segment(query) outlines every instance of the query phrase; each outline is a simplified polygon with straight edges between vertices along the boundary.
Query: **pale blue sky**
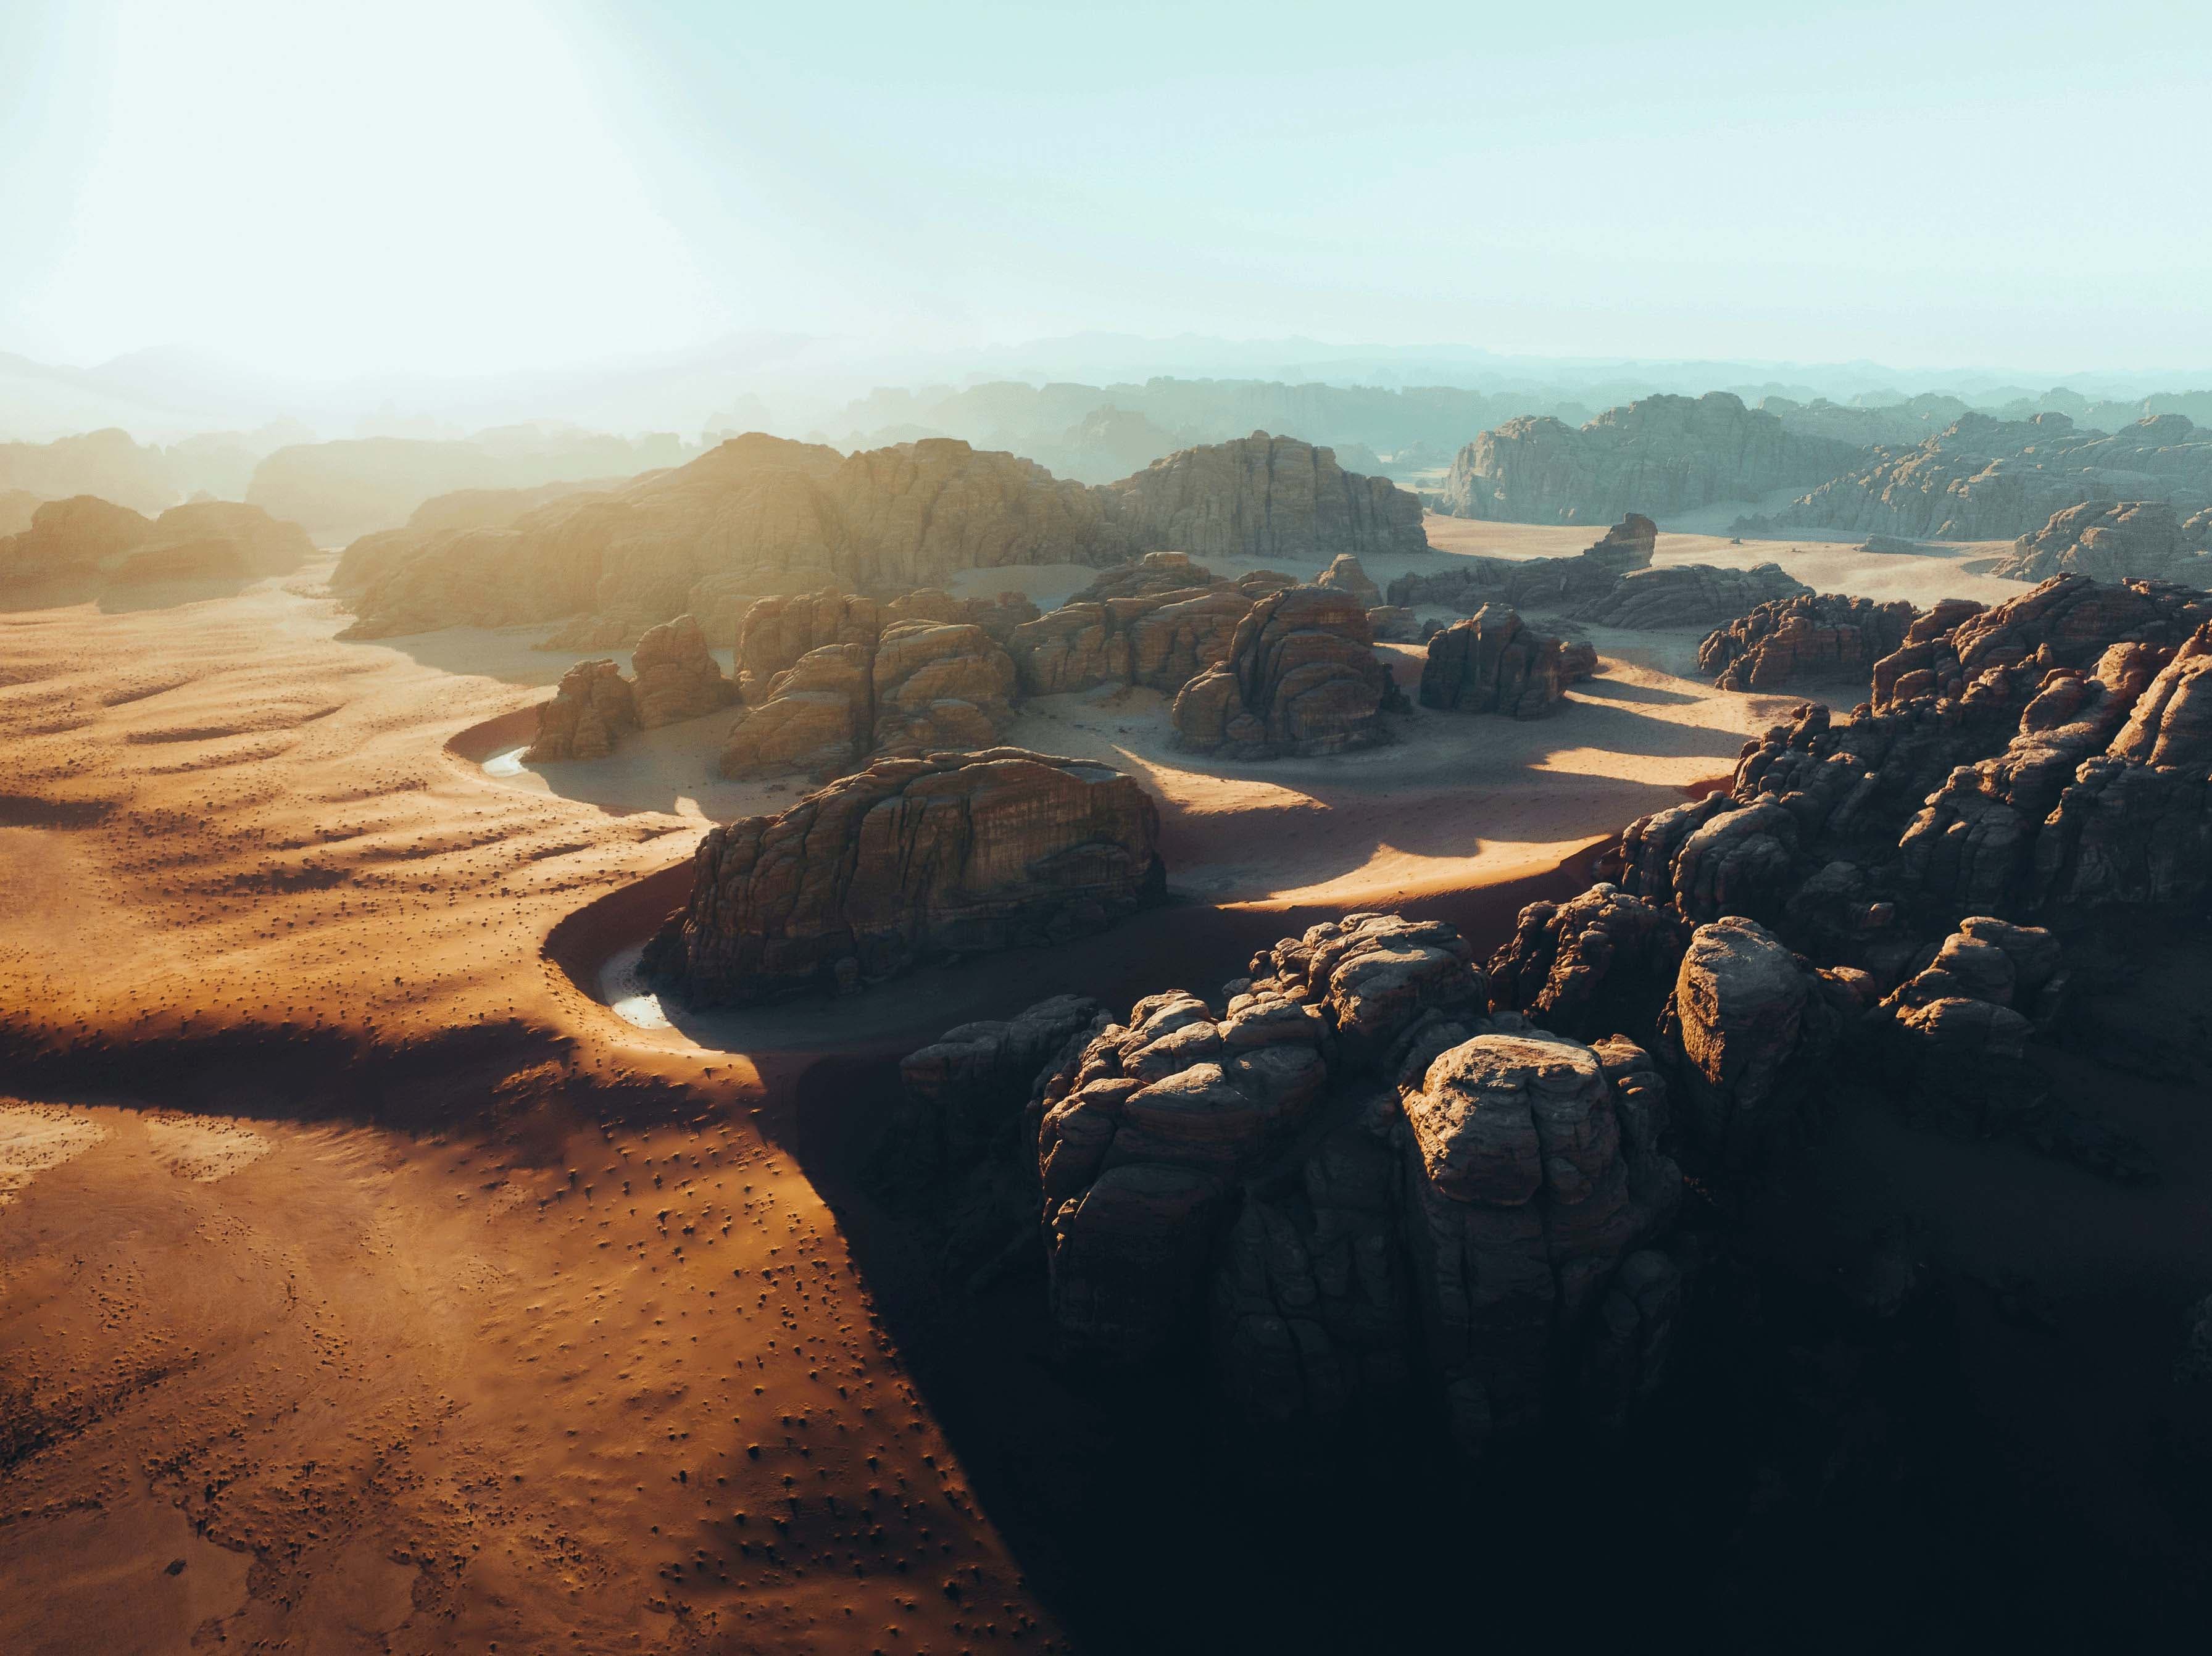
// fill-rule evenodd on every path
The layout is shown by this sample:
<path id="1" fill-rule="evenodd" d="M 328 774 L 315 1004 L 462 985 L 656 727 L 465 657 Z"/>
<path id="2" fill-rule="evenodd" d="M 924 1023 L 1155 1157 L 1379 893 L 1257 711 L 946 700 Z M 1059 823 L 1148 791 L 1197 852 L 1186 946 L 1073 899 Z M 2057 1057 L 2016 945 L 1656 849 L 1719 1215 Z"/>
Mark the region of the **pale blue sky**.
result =
<path id="1" fill-rule="evenodd" d="M 2060 369 L 2212 368 L 2212 234 L 2203 91 L 2212 67 L 2212 9 L 2200 5 L 1583 3 L 1565 5 L 619 5 L 584 1 L 15 0 L 0 15 L 0 350 L 82 363 L 143 346 L 188 344 L 259 366 L 325 374 L 382 367 L 468 373 L 678 348 L 738 329 L 797 330 L 943 349 L 1086 329 L 1389 343 L 1448 342 L 1550 355 L 1760 358 Z"/>

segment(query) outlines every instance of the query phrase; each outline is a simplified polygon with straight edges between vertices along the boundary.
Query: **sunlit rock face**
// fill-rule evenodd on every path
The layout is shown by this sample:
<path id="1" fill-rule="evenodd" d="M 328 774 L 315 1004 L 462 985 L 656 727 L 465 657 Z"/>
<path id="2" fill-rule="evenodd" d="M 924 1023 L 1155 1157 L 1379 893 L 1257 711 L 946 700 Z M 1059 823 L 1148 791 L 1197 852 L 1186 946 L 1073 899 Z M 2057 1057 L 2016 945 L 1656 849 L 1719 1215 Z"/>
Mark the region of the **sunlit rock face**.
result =
<path id="1" fill-rule="evenodd" d="M 2103 581 L 2118 581 L 2131 576 L 2164 579 L 2201 588 L 2212 588 L 2212 507 L 2183 518 L 2169 501 L 2148 500 L 2127 502 L 2091 501 L 2056 511 L 2042 527 L 2018 538 L 2011 555 L 1994 566 L 1990 573 L 2036 583 L 2061 574 L 2076 574 Z"/>
<path id="2" fill-rule="evenodd" d="M 1766 600 L 1710 634 L 1699 645 L 1698 671 L 1713 675 L 1717 688 L 1769 693 L 1805 679 L 1862 677 L 1870 673 L 1875 662 L 1901 648 L 1916 614 L 1911 603 L 1901 600 L 1887 603 L 1840 594 L 1820 594 Z"/>
<path id="3" fill-rule="evenodd" d="M 1632 510 L 1585 551 L 1570 557 L 1522 559 L 1479 557 L 1455 558 L 1442 570 L 1404 575 L 1392 581 L 1386 594 L 1390 606 L 1443 607 L 1470 615 L 1492 602 L 1514 608 L 1564 611 L 1609 594 L 1626 575 L 1652 565 L 1657 528 L 1651 519 Z"/>
<path id="4" fill-rule="evenodd" d="M 1182 686 L 1171 709 L 1176 743 L 1186 751 L 1230 758 L 1255 759 L 1335 752 L 1387 740 L 1381 715 L 1393 703 L 1395 690 L 1388 668 L 1376 657 L 1367 612 L 1352 594 L 1318 588 L 1294 588 L 1261 599 L 1237 624 L 1223 660 Z"/>
<path id="5" fill-rule="evenodd" d="M 1157 852 L 1158 814 L 1152 801 L 1130 777 L 1102 765 L 1040 757 L 1015 748 L 881 760 L 810 795 L 778 816 L 749 818 L 711 830 L 700 844 L 690 902 L 650 944 L 643 964 L 650 979 L 696 1005 L 744 1004 L 806 990 L 848 990 L 896 975 L 923 961 L 1030 943 L 1062 942 L 1099 930 L 1163 894 L 1164 874 Z"/>

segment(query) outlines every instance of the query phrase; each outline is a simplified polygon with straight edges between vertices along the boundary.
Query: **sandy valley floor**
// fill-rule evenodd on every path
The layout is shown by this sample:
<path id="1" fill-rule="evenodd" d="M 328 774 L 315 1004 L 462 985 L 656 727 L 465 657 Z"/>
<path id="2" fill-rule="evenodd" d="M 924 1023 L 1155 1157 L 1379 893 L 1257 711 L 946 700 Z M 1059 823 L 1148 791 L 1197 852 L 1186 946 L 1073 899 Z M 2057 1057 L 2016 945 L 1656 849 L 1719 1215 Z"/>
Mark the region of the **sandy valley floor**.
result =
<path id="1" fill-rule="evenodd" d="M 1073 982 L 1084 959 L 1025 959 L 720 1026 L 637 1027 L 586 995 L 544 950 L 556 924 L 596 901 L 605 933 L 656 917 L 618 894 L 684 860 L 708 821 L 789 803 L 796 786 L 735 788 L 712 776 L 723 717 L 650 734 L 603 767 L 484 765 L 520 744 L 531 706 L 571 658 L 529 651 L 527 632 L 337 643 L 345 618 L 310 576 L 201 602 L 115 614 L 87 605 L 0 615 L 0 1577 L 41 1588 L 0 1595 L 0 1648 L 21 1652 L 270 1646 L 328 1651 L 1045 1648 L 1059 1640 L 872 1312 L 847 1243 L 790 1151 L 792 1081 L 816 1050 L 896 1044 Z M 1424 900 L 1530 876 L 1715 775 L 1788 701 L 1724 696 L 1677 675 L 1684 639 L 1601 639 L 1606 669 L 1557 718 L 1534 724 L 1417 715 L 1395 746 L 1338 759 L 1199 769 L 1169 749 L 1161 698 L 1144 693 L 1057 697 L 1027 709 L 1011 740 L 1128 765 L 1160 796 L 1176 909 L 1091 947 L 1111 980 L 1157 988 L 1167 959 L 1205 987 L 1235 969 L 1228 942 L 1320 910 Z M 1808 581 L 1887 596 L 2009 595 L 1950 560 L 1665 536 L 1661 560 L 1780 561 Z M 1437 523 L 1440 548 L 1532 553 L 1577 550 L 1591 532 Z M 976 585 L 1080 583 L 1082 572 L 995 571 Z"/>

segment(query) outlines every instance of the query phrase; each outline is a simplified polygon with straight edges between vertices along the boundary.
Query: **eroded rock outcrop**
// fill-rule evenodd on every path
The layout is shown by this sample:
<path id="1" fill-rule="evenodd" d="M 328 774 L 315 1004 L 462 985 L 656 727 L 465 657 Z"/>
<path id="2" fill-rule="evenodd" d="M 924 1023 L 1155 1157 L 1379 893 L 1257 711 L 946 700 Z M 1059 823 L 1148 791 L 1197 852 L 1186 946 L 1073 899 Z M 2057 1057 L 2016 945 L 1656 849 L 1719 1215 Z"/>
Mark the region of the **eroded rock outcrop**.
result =
<path id="1" fill-rule="evenodd" d="M 1348 553 L 1340 553 L 1315 577 L 1313 584 L 1328 589 L 1346 592 L 1359 600 L 1363 608 L 1373 609 L 1382 603 L 1382 592 L 1367 574 L 1357 557 Z"/>
<path id="2" fill-rule="evenodd" d="M 1902 600 L 1887 603 L 1838 594 L 1820 594 L 1766 601 L 1709 635 L 1698 646 L 1698 670 L 1714 675 L 1717 687 L 1747 691 L 1771 691 L 1808 679 L 1866 677 L 1876 661 L 1900 648 L 1916 615 L 1911 604 Z"/>
<path id="3" fill-rule="evenodd" d="M 633 688 L 613 660 L 604 658 L 579 662 L 566 671 L 552 699 L 538 707 L 537 735 L 521 757 L 529 763 L 604 758 L 612 752 L 622 734 L 640 728 Z"/>
<path id="4" fill-rule="evenodd" d="M 655 728 L 717 711 L 736 699 L 737 687 L 724 674 L 708 648 L 704 630 L 696 618 L 685 614 L 646 631 L 632 653 L 633 689 L 639 725 L 645 729 Z"/>
<path id="5" fill-rule="evenodd" d="M 1258 600 L 1291 586 L 1288 577 L 1258 570 L 1234 581 L 1221 580 L 1181 553 L 1152 553 L 1132 566 L 1109 571 L 1059 608 L 1014 629 L 1007 642 L 1025 695 L 1063 694 L 1110 684 L 1140 685 L 1172 695 L 1207 667 L 1225 659 L 1237 627 Z"/>
<path id="6" fill-rule="evenodd" d="M 274 519 L 258 507 L 224 502 L 199 502 L 170 508 L 153 519 L 94 496 L 78 496 L 36 505 L 27 530 L 0 539 L 0 583 L 73 579 L 116 584 L 163 580 L 237 579 L 290 573 L 314 555 L 314 547 L 298 525 Z"/>
<path id="7" fill-rule="evenodd" d="M 922 961 L 1034 942 L 1058 942 L 1101 929 L 1162 893 L 1156 806 L 1131 777 L 1103 766 L 997 747 L 974 753 L 881 760 L 808 796 L 779 816 L 749 818 L 711 830 L 699 845 L 690 899 L 648 947 L 642 968 L 652 981 L 696 1005 L 743 1004 L 811 989 L 848 990 L 896 975 Z"/>
<path id="8" fill-rule="evenodd" d="M 2212 588 L 2212 510 L 2200 510 L 2184 521 L 2169 502 L 2160 500 L 2123 502 L 2093 501 L 2059 510 L 2040 528 L 2017 539 L 2012 555 L 1994 565 L 1991 574 L 2038 582 L 2059 574 L 2076 574 L 2112 582 L 2133 576 L 2170 580 L 2198 588 Z"/>
<path id="9" fill-rule="evenodd" d="M 1632 571 L 1607 589 L 1585 599 L 1569 612 L 1576 620 L 1636 630 L 1708 627 L 1776 600 L 1810 594 L 1811 588 L 1790 576 L 1778 564 L 1768 563 L 1741 569 L 1703 564 L 1676 565 Z"/>
<path id="10" fill-rule="evenodd" d="M 995 612 L 1010 635 L 1020 629 L 1021 605 L 957 600 L 939 590 L 925 589 L 887 601 L 832 592 L 760 600 L 745 615 L 738 640 L 738 679 L 750 708 L 730 730 L 720 763 L 723 775 L 743 778 L 802 772 L 824 780 L 878 757 L 994 746 L 1012 720 L 1016 680 L 1013 660 L 983 624 L 954 618 Z"/>
<path id="11" fill-rule="evenodd" d="M 1122 1361 L 1205 1339 L 1219 1385 L 1248 1428 L 1264 1434 L 1341 1428 L 1364 1412 L 1410 1406 L 1431 1412 L 1468 1454 L 1559 1413 L 1616 1419 L 1660 1379 L 1680 1290 L 1680 1269 L 1657 1248 L 1680 1202 L 1680 1174 L 1660 1147 L 1668 1126 L 1664 1083 L 1644 1052 L 1625 1040 L 1586 1046 L 1486 1014 L 1483 975 L 1450 927 L 1361 913 L 1281 941 L 1212 1003 L 1182 990 L 1151 996 L 1066 1052 L 1036 1099 L 1038 1185 L 1054 1325 L 1067 1349 Z"/>
<path id="12" fill-rule="evenodd" d="M 1261 599 L 1237 624 L 1222 661 L 1186 683 L 1176 697 L 1172 714 L 1177 745 L 1194 752 L 1248 760 L 1337 752 L 1387 740 L 1381 717 L 1395 690 L 1388 670 L 1376 657 L 1365 610 L 1352 594 L 1316 588 L 1297 588 Z"/>
<path id="13" fill-rule="evenodd" d="M 2154 415 L 2113 434 L 2077 429 L 2068 415 L 2047 411 L 2027 420 L 2007 421 L 1971 411 L 1914 447 L 1878 447 L 1792 504 L 1779 518 L 1782 524 L 1950 540 L 2010 539 L 2036 533 L 2063 509 L 2090 502 L 2162 500 L 2185 518 L 2212 506 L 2212 442 L 2180 414 Z"/>
<path id="14" fill-rule="evenodd" d="M 1697 398 L 1662 394 L 1607 411 L 1578 429 L 1550 417 L 1522 417 L 1480 434 L 1455 458 L 1443 492 L 1443 511 L 1461 517 L 1536 522 L 1604 522 L 1633 508 L 1665 514 L 1683 512 L 1834 477 L 1863 452 L 1855 444 L 1794 432 L 1772 414 L 1749 409 L 1733 393 L 1716 392 Z"/>
<path id="15" fill-rule="evenodd" d="M 1099 490 L 1113 518 L 1140 547 L 1181 549 L 1193 555 L 1277 559 L 1305 569 L 1340 554 L 1417 553 L 1428 551 L 1419 497 L 1383 478 L 1346 472 L 1328 448 L 1256 431 L 1248 438 L 1180 451 Z"/>
<path id="16" fill-rule="evenodd" d="M 1585 642 L 1564 641 L 1528 629 L 1514 610 L 1493 605 L 1430 636 L 1418 696 L 1422 705 L 1452 711 L 1498 714 L 1517 719 L 1540 718 L 1559 706 L 1571 684 L 1594 677 L 1596 665 L 1595 649 Z"/>
<path id="17" fill-rule="evenodd" d="M 1387 594 L 1390 606 L 1443 607 L 1469 614 L 1492 602 L 1530 610 L 1563 611 L 1611 592 L 1625 575 L 1651 566 L 1657 529 L 1652 520 L 1632 511 L 1584 551 L 1571 557 L 1520 559 L 1484 557 L 1458 558 L 1434 573 L 1402 575 L 1391 582 Z"/>

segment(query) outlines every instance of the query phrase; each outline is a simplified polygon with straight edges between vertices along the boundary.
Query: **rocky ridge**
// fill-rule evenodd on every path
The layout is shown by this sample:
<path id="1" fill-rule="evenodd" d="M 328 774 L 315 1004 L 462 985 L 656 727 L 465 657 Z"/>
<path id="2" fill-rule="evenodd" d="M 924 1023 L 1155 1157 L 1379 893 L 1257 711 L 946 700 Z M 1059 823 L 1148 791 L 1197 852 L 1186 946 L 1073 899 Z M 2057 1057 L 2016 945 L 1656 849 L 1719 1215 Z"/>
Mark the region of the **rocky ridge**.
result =
<path id="1" fill-rule="evenodd" d="M 0 539 L 0 583 L 70 578 L 118 583 L 166 580 L 253 577 L 291 573 L 315 555 L 313 545 L 298 525 L 273 519 L 259 508 L 224 502 L 202 502 L 171 507 L 153 519 L 88 494 L 46 502 L 33 508 L 27 529 Z"/>
<path id="2" fill-rule="evenodd" d="M 1188 752 L 1244 760 L 1332 753 L 1386 740 L 1382 715 L 1403 705 L 1389 669 L 1376 657 L 1367 611 L 1353 594 L 1318 587 L 1290 588 L 1261 599 L 1241 618 L 1218 661 L 1188 680 L 1176 695 L 1171 713 L 1176 745 Z"/>
<path id="3" fill-rule="evenodd" d="M 1033 462 L 937 437 L 853 454 L 753 434 L 731 440 L 684 466 L 550 502 L 499 526 L 431 523 L 356 542 L 333 579 L 359 616 L 349 636 L 376 637 L 459 624 L 501 625 L 582 616 L 564 636 L 582 645 L 617 641 L 682 612 L 720 619 L 748 599 L 821 588 L 885 594 L 932 586 L 963 569 L 1057 562 L 1108 567 L 1151 550 L 1281 552 L 1320 563 L 1340 551 L 1425 550 L 1418 500 L 1385 481 L 1341 472 L 1325 449 L 1263 436 L 1176 454 L 1119 484 L 1094 488 L 1056 478 Z"/>
<path id="4" fill-rule="evenodd" d="M 1854 443 L 1794 431 L 1773 414 L 1747 409 L 1732 393 L 1715 392 L 1696 398 L 1662 394 L 1607 411 L 1578 429 L 1549 417 L 1521 417 L 1480 435 L 1455 457 L 1438 509 L 1456 517 L 1533 522 L 1606 522 L 1636 508 L 1668 515 L 1832 478 L 1864 453 Z"/>
<path id="5" fill-rule="evenodd" d="M 2017 539 L 2012 554 L 1992 567 L 1991 574 L 2034 582 L 2069 572 L 2112 581 L 2135 576 L 2170 580 L 2201 588 L 2212 588 L 2212 508 L 2197 512 L 2184 522 L 2170 502 L 2160 500 L 2116 503 L 2094 500 L 2056 512 L 2042 527 Z"/>

